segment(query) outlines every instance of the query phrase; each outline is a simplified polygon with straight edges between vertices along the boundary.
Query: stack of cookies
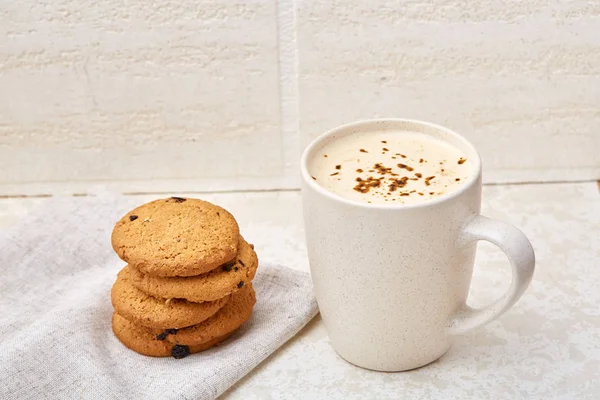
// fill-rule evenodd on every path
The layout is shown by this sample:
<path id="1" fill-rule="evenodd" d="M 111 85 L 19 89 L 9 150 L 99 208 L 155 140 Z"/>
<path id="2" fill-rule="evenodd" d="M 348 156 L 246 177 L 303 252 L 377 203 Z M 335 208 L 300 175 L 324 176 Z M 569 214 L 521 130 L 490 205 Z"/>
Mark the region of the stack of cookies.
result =
<path id="1" fill-rule="evenodd" d="M 141 354 L 158 357 L 165 356 L 182 357 L 205 350 L 224 341 L 250 317 L 255 301 L 255 294 L 251 283 L 258 267 L 258 260 L 252 245 L 247 243 L 240 235 L 238 224 L 232 215 L 222 208 L 201 200 L 172 197 L 151 202 L 132 210 L 117 223 L 112 233 L 112 246 L 121 259 L 128 263 L 119 273 L 111 292 L 111 299 L 115 312 L 112 319 L 113 330 L 118 339 L 127 347 Z"/>

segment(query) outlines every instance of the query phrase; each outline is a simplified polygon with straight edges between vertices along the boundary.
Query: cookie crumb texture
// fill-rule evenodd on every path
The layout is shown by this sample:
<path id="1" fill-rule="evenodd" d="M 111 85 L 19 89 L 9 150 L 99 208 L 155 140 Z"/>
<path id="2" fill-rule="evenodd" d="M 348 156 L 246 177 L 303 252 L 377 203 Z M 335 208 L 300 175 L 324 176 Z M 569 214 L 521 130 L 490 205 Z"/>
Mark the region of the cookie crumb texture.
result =
<path id="1" fill-rule="evenodd" d="M 254 291 L 250 283 L 245 288 L 232 296 L 229 302 L 213 316 L 199 324 L 181 329 L 171 329 L 161 330 L 148 328 L 134 323 L 115 312 L 112 319 L 112 326 L 115 336 L 128 348 L 143 355 L 158 357 L 174 356 L 176 358 L 182 358 L 188 355 L 206 350 L 220 343 L 231 335 L 245 322 L 250 318 L 256 300 Z"/>
<path id="2" fill-rule="evenodd" d="M 112 318 L 112 328 L 115 335 L 126 347 L 140 354 L 153 357 L 163 357 L 176 356 L 173 354 L 174 344 L 165 340 L 158 340 L 145 328 L 134 324 L 121 316 L 115 312 Z M 204 351 L 218 345 L 232 335 L 235 331 L 223 335 L 212 339 L 202 344 L 194 346 L 186 346 L 188 349 L 188 354 L 192 354 Z M 177 355 L 181 355 L 181 350 L 176 350 Z"/>
<path id="3" fill-rule="evenodd" d="M 153 201 L 136 208 L 119 220 L 113 230 L 111 240 L 113 248 L 120 258 L 147 274 L 164 277 L 183 276 L 193 276 L 206 273 L 234 259 L 238 251 L 239 229 L 237 222 L 231 214 L 222 208 L 205 201 L 195 199 L 175 197 Z"/>
<path id="4" fill-rule="evenodd" d="M 198 324 L 185 328 L 177 330 L 176 334 L 166 336 L 165 340 L 173 344 L 179 344 L 191 346 L 197 346 L 222 336 L 237 329 L 250 318 L 256 299 L 252 284 L 249 284 L 236 294 L 232 295 L 231 300 L 212 317 Z M 152 332 L 153 336 L 159 335 L 162 331 L 153 329 Z"/>
<path id="5" fill-rule="evenodd" d="M 154 328 L 181 328 L 197 324 L 211 317 L 226 304 L 231 296 L 226 296 L 210 302 L 196 303 L 177 298 L 167 301 L 167 299 L 154 297 L 141 291 L 131 283 L 131 276 L 129 266 L 119 272 L 116 282 L 111 289 L 111 299 L 114 309 L 123 317 L 139 325 Z"/>
<path id="6" fill-rule="evenodd" d="M 222 267 L 201 275 L 189 277 L 158 277 L 143 273 L 132 266 L 127 267 L 133 285 L 143 292 L 156 297 L 185 299 L 194 302 L 212 302 L 236 292 L 242 288 L 238 286 L 240 282 L 250 282 L 254 279 L 258 265 L 258 259 L 256 253 L 250 245 L 240 236 L 239 252 L 234 264 L 227 264 L 226 268 Z"/>

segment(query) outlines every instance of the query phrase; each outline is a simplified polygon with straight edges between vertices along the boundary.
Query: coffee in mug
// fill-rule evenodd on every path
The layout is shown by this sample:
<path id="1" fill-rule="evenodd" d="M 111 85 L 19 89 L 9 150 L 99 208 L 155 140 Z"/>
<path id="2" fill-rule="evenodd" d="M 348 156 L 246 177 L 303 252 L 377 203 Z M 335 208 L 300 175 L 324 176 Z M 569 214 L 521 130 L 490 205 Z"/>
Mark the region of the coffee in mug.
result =
<path id="1" fill-rule="evenodd" d="M 314 155 L 313 159 L 309 161 L 309 173 L 315 181 L 329 191 L 348 199 L 363 202 L 401 205 L 421 203 L 450 194 L 462 186 L 473 173 L 472 164 L 466 155 L 457 148 L 443 141 L 418 132 L 386 130 L 375 132 L 357 132 L 330 142 Z"/>

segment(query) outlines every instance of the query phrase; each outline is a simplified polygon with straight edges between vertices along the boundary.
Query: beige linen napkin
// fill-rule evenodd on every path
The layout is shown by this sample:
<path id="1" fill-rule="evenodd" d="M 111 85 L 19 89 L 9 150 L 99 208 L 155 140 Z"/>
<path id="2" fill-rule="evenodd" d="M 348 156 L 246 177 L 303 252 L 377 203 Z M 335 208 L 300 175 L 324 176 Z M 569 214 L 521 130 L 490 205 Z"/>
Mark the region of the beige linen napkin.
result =
<path id="1" fill-rule="evenodd" d="M 0 278 L 0 399 L 80 398 L 89 399 L 211 399 L 217 397 L 298 332 L 318 312 L 308 275 L 285 267 L 262 262 L 254 282 L 257 301 L 252 317 L 237 333 L 219 347 L 182 359 L 145 357 L 128 350 L 114 336 L 111 330 L 112 308 L 109 293 L 117 273 L 123 265 L 110 248 L 110 235 L 114 222 L 128 210 L 136 205 L 132 198 L 111 196 L 67 197 L 51 199 L 11 229 L 0 232 L 0 262 L 2 274 Z"/>

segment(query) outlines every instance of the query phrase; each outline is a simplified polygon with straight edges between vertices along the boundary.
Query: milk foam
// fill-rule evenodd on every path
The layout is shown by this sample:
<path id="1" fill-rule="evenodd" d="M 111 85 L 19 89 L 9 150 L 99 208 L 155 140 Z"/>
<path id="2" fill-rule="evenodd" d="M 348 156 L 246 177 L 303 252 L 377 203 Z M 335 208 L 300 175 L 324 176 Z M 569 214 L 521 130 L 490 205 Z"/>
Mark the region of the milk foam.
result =
<path id="1" fill-rule="evenodd" d="M 369 203 L 406 205 L 426 202 L 452 193 L 459 189 L 473 173 L 473 166 L 464 153 L 455 147 L 441 140 L 422 133 L 402 131 L 383 131 L 381 132 L 359 132 L 335 139 L 316 152 L 308 167 L 310 175 L 317 183 L 333 193 L 350 200 Z"/>

